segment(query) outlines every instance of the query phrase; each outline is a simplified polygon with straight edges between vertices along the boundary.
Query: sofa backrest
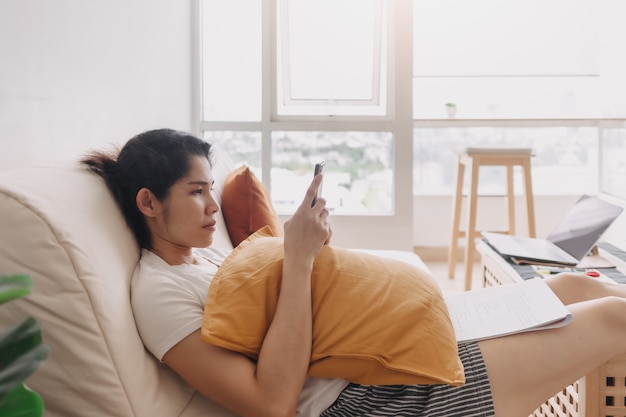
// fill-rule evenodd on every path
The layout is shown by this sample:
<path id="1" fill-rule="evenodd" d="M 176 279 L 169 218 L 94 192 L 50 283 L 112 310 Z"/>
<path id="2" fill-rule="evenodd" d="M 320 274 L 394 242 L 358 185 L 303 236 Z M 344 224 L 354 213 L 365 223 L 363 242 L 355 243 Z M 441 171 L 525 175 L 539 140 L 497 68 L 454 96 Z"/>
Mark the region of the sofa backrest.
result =
<path id="1" fill-rule="evenodd" d="M 45 402 L 46 416 L 56 417 L 87 416 L 161 416 L 230 415 L 197 395 L 172 372 L 153 358 L 144 348 L 134 324 L 129 295 L 130 280 L 139 256 L 139 249 L 104 182 L 96 175 L 76 165 L 61 164 L 20 169 L 0 174 L 0 275 L 27 274 L 33 278 L 33 290 L 31 295 L 0 306 L 0 330 L 32 316 L 42 325 L 44 342 L 50 346 L 51 352 L 45 364 L 27 380 L 27 385 L 41 394 Z M 232 248 L 221 217 L 215 239 L 215 247 Z M 221 166 L 214 169 L 218 185 L 230 168 Z"/>

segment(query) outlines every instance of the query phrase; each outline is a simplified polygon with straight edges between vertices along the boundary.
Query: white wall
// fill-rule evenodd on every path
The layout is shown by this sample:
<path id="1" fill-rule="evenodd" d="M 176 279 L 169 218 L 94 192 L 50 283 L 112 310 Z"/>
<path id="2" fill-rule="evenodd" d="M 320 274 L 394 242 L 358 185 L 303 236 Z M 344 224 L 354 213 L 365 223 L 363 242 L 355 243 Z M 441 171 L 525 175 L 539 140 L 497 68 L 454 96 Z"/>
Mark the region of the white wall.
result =
<path id="1" fill-rule="evenodd" d="M 191 8 L 189 0 L 1 0 L 0 5 L 0 171 L 27 165 L 74 158 L 92 148 L 122 143 L 131 136 L 144 130 L 164 126 L 186 130 L 191 130 Z"/>

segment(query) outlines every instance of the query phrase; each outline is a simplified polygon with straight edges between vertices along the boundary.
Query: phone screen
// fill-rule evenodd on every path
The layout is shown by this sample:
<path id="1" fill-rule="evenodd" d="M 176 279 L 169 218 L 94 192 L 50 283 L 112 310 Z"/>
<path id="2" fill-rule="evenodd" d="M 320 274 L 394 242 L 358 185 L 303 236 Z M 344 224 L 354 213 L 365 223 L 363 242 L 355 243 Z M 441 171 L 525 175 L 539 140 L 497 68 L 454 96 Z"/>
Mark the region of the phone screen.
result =
<path id="1" fill-rule="evenodd" d="M 323 172 L 325 164 L 325 161 L 320 161 L 322 162 L 316 163 L 314 170 L 314 177 Z M 322 187 L 321 183 L 317 191 L 317 195 L 314 198 L 312 202 L 311 207 L 313 207 L 314 206 L 316 202 L 318 197 L 321 196 Z"/>

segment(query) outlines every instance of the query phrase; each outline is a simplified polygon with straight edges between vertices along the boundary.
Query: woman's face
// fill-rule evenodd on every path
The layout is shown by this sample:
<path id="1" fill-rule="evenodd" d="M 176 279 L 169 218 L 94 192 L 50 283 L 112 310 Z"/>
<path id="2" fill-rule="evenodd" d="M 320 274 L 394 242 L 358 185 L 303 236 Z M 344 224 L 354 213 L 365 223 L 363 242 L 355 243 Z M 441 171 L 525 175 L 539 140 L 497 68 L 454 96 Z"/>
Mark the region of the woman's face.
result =
<path id="1" fill-rule="evenodd" d="M 157 222 L 156 230 L 153 230 L 153 239 L 158 239 L 181 248 L 198 247 L 208 247 L 212 242 L 214 233 L 216 229 L 216 220 L 214 216 L 219 210 L 219 206 L 213 197 L 212 190 L 214 181 L 208 160 L 200 156 L 194 156 L 191 160 L 190 168 L 188 174 L 179 180 L 171 187 L 168 195 L 162 203 L 161 215 Z"/>

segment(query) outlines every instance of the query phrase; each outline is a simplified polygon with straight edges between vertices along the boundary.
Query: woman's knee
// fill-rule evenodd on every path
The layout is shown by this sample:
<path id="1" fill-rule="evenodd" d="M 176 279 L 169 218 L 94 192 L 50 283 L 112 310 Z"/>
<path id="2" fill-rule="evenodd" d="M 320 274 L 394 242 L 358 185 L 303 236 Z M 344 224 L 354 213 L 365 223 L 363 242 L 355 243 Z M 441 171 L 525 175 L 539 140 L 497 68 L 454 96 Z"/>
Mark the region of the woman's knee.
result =
<path id="1" fill-rule="evenodd" d="M 616 296 L 608 296 L 597 300 L 601 314 L 601 320 L 606 324 L 622 332 L 626 331 L 626 299 Z"/>
<path id="2" fill-rule="evenodd" d="M 554 293 L 566 304 L 597 298 L 596 292 L 600 289 L 600 284 L 595 280 L 581 273 L 561 273 L 559 274 L 553 275 L 546 279 L 546 283 L 550 286 Z"/>
<path id="3" fill-rule="evenodd" d="M 546 278 L 546 282 L 550 285 L 555 285 L 560 286 L 564 285 L 568 286 L 572 286 L 573 284 L 584 285 L 590 278 L 581 273 L 573 272 L 566 272 L 552 275 L 548 278 Z"/>

